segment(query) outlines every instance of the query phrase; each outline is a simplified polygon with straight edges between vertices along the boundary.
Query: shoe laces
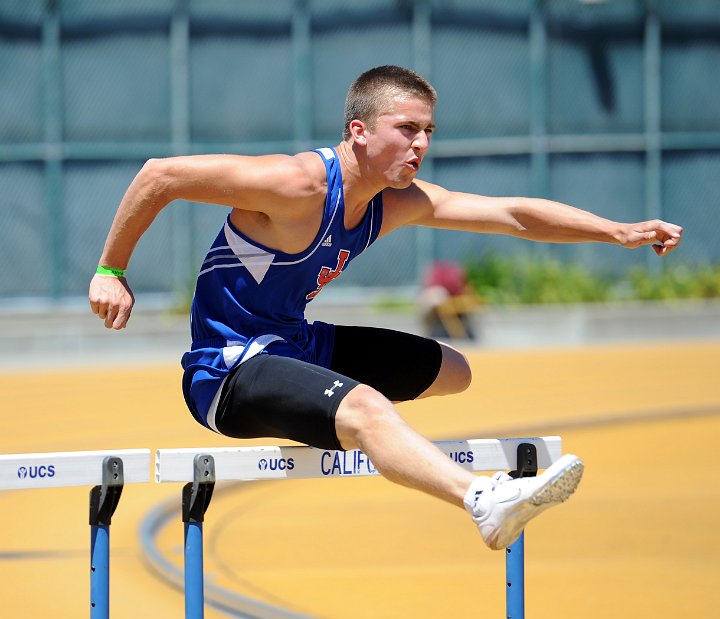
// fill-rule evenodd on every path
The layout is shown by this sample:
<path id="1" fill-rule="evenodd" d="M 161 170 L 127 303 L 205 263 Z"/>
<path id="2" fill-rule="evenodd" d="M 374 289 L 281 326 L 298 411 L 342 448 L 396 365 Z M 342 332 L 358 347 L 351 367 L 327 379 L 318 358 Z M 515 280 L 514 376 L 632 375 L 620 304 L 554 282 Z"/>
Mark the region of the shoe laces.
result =
<path id="1" fill-rule="evenodd" d="M 489 482 L 484 488 L 475 490 L 470 501 L 465 501 L 468 511 L 476 518 L 481 518 L 487 513 L 487 509 L 479 500 L 483 493 L 494 491 L 496 487 L 503 483 L 514 480 L 511 476 L 502 471 L 498 471 L 491 476 L 484 478 Z"/>
<path id="2" fill-rule="evenodd" d="M 512 481 L 514 479 L 510 475 L 502 471 L 498 471 L 491 477 L 492 485 L 492 490 L 500 484 L 508 481 Z"/>

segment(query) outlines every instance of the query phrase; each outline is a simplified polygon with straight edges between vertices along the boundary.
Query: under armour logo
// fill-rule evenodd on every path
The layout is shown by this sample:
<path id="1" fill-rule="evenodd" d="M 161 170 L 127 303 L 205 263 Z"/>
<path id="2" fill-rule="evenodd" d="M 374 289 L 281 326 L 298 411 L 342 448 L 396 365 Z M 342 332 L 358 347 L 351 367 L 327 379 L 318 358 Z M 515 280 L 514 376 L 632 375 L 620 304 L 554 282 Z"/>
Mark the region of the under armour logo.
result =
<path id="1" fill-rule="evenodd" d="M 337 380 L 333 382 L 333 386 L 329 389 L 324 389 L 324 394 L 328 396 L 328 397 L 332 397 L 334 394 L 334 389 L 338 388 L 343 386 L 343 383 Z"/>

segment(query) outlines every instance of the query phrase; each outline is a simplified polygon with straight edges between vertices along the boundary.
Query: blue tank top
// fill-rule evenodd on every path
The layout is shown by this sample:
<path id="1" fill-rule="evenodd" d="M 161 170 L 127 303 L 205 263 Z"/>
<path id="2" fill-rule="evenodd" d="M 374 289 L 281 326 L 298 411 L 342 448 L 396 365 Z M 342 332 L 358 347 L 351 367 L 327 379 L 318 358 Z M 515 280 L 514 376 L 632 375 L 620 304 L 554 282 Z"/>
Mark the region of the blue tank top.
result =
<path id="1" fill-rule="evenodd" d="M 191 311 L 192 349 L 183 356 L 183 393 L 192 414 L 201 423 L 215 431 L 214 414 L 220 389 L 230 370 L 255 354 L 269 352 L 295 358 L 326 367 L 331 363 L 335 326 L 317 321 L 309 325 L 304 316 L 306 306 L 334 279 L 340 275 L 351 261 L 377 239 L 382 222 L 382 198 L 380 193 L 371 200 L 363 220 L 351 230 L 345 229 L 343 185 L 340 164 L 333 148 L 322 148 L 314 151 L 323 159 L 327 175 L 327 193 L 322 223 L 315 238 L 306 250 L 297 254 L 289 254 L 265 247 L 244 235 L 234 227 L 229 217 L 208 251 L 199 273 Z"/>

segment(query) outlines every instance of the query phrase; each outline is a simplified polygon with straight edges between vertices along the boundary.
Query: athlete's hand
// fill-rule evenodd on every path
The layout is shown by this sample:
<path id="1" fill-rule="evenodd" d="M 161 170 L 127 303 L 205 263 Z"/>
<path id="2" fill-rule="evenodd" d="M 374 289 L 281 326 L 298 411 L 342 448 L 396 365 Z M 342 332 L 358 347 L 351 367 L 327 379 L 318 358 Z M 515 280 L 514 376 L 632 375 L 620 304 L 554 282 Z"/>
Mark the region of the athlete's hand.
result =
<path id="1" fill-rule="evenodd" d="M 125 328 L 129 319 L 135 299 L 125 278 L 120 278 L 113 276 L 96 274 L 91 281 L 89 289 L 89 300 L 92 311 L 104 321 L 106 328 L 112 328 L 117 330 Z"/>
<path id="2" fill-rule="evenodd" d="M 659 220 L 652 220 L 633 224 L 626 224 L 619 239 L 621 244 L 625 247 L 630 248 L 634 248 L 646 245 L 651 245 L 653 249 L 658 256 L 665 256 L 679 245 L 684 230 L 679 226 Z"/>

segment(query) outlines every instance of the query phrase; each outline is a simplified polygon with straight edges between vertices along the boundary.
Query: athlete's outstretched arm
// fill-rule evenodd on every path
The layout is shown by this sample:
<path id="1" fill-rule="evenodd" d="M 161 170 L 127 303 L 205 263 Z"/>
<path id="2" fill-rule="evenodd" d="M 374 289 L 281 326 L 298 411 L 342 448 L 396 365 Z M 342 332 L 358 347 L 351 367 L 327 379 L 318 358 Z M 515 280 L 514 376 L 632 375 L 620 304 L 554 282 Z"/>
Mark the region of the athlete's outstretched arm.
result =
<path id="1" fill-rule="evenodd" d="M 510 235 L 535 241 L 556 243 L 601 242 L 616 244 L 629 248 L 651 245 L 657 256 L 664 256 L 677 247 L 682 237 L 682 227 L 659 220 L 630 223 L 615 222 L 577 208 L 551 200 L 511 197 L 489 197 L 450 191 L 436 185 L 417 180 L 409 188 L 402 190 L 385 190 L 384 195 L 386 206 L 383 233 L 402 225 L 422 225 L 437 228 Z"/>
<path id="2" fill-rule="evenodd" d="M 136 245 L 162 209 L 176 199 L 218 204 L 251 211 L 263 211 L 272 215 L 273 210 L 285 208 L 311 194 L 314 188 L 312 175 L 308 174 L 302 158 L 279 155 L 248 157 L 233 155 L 203 155 L 149 160 L 141 169 L 128 188 L 119 206 L 109 232 L 99 265 L 126 270 Z M 126 326 L 134 303 L 132 292 L 126 279 L 105 275 L 95 275 L 90 283 L 89 298 L 92 311 L 105 321 L 107 328 L 121 329 Z"/>

